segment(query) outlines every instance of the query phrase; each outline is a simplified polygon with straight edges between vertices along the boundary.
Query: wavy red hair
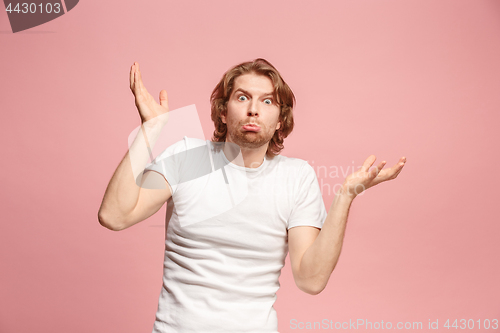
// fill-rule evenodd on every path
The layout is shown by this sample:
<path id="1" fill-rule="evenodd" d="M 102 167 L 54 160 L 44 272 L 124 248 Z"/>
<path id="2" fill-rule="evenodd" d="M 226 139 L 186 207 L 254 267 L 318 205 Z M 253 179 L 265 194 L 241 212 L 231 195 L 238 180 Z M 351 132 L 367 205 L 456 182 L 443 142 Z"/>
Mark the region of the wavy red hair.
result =
<path id="1" fill-rule="evenodd" d="M 210 99 L 211 105 L 211 118 L 215 126 L 212 141 L 217 142 L 225 142 L 227 133 L 227 126 L 221 121 L 221 115 L 226 115 L 228 101 L 232 93 L 235 79 L 244 74 L 252 73 L 265 76 L 270 78 L 274 87 L 273 95 L 280 108 L 279 120 L 281 125 L 270 141 L 266 154 L 270 158 L 277 156 L 284 147 L 283 143 L 285 138 L 292 132 L 294 126 L 293 113 L 293 109 L 295 102 L 295 96 L 278 71 L 271 63 L 264 59 L 259 58 L 252 61 L 242 63 L 228 70 L 224 75 L 213 91 Z"/>

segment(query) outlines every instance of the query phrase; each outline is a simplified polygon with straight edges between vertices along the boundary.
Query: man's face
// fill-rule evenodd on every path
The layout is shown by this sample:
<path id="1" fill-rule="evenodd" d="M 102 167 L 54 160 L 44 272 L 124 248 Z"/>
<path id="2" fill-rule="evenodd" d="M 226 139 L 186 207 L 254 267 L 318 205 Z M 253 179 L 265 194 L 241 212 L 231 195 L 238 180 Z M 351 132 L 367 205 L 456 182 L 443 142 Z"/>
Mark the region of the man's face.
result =
<path id="1" fill-rule="evenodd" d="M 227 114 L 221 116 L 222 122 L 226 124 L 228 129 L 226 141 L 235 143 L 242 148 L 256 148 L 266 145 L 266 149 L 276 130 L 280 128 L 279 117 L 280 109 L 273 97 L 273 84 L 270 78 L 252 73 L 248 73 L 240 76 L 235 79 L 232 93 L 228 101 L 227 108 Z M 244 126 L 249 124 L 253 124 L 257 126 Z"/>

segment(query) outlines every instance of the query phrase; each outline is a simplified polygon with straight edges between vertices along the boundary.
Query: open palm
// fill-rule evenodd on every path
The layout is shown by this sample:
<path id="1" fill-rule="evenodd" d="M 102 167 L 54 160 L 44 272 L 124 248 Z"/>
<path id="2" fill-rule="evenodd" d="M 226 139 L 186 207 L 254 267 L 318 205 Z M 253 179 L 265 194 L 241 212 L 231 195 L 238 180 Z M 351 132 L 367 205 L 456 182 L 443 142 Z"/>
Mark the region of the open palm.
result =
<path id="1" fill-rule="evenodd" d="M 384 170 L 383 168 L 386 162 L 382 161 L 375 169 L 369 170 L 377 158 L 375 155 L 370 155 L 359 169 L 355 172 L 347 177 L 344 183 L 343 188 L 344 192 L 354 197 L 369 188 L 387 180 L 395 179 L 402 170 L 406 161 L 406 157 L 401 157 L 398 163 L 392 167 Z"/>
<path id="2" fill-rule="evenodd" d="M 135 103 L 139 111 L 142 123 L 152 120 L 159 116 L 162 120 L 167 121 L 169 112 L 168 105 L 167 92 L 164 90 L 161 91 L 159 96 L 160 104 L 157 103 L 152 96 L 146 89 L 143 83 L 141 73 L 139 68 L 139 64 L 136 62 L 131 66 L 130 75 L 130 87 L 135 97 Z"/>

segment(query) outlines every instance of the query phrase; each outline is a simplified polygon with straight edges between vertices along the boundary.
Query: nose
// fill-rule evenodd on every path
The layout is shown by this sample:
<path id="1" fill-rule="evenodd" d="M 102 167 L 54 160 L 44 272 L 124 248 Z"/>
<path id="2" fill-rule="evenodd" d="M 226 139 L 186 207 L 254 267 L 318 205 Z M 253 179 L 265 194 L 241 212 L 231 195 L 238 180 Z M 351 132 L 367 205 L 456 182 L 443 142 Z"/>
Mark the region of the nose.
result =
<path id="1" fill-rule="evenodd" d="M 247 114 L 249 116 L 258 116 L 257 106 L 255 101 L 251 103 L 250 102 L 249 108 Z"/>

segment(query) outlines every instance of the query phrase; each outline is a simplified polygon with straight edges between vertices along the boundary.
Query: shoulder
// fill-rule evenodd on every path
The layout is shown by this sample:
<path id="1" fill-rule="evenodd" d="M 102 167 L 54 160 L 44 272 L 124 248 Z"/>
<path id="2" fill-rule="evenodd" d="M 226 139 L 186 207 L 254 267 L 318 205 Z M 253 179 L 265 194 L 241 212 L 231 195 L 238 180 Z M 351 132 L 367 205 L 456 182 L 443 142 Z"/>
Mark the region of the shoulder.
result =
<path id="1" fill-rule="evenodd" d="M 211 141 L 207 140 L 197 138 L 193 138 L 185 136 L 184 136 L 182 140 L 183 141 L 184 141 L 187 148 L 192 148 L 202 146 L 207 144 L 207 141 L 209 142 Z"/>
<path id="2" fill-rule="evenodd" d="M 202 146 L 206 144 L 205 140 L 184 136 L 180 139 L 173 139 L 175 140 L 170 139 L 168 143 L 162 142 L 164 143 L 158 142 L 157 145 L 162 145 L 167 148 L 155 147 L 155 150 L 159 149 L 161 152 L 157 155 L 156 160 L 159 161 L 171 156 L 178 155 L 187 151 L 187 150 Z"/>
<path id="3" fill-rule="evenodd" d="M 315 172 L 311 165 L 305 160 L 299 158 L 283 156 L 284 155 L 277 155 L 268 160 L 279 170 L 280 174 L 285 174 L 294 178 L 299 179 L 305 178 L 309 177 L 313 175 L 315 176 Z"/>
<path id="4" fill-rule="evenodd" d="M 272 158 L 269 159 L 270 162 L 279 166 L 291 169 L 300 169 L 305 167 L 310 166 L 308 162 L 308 161 L 299 158 L 283 156 L 284 155 L 277 155 Z"/>

